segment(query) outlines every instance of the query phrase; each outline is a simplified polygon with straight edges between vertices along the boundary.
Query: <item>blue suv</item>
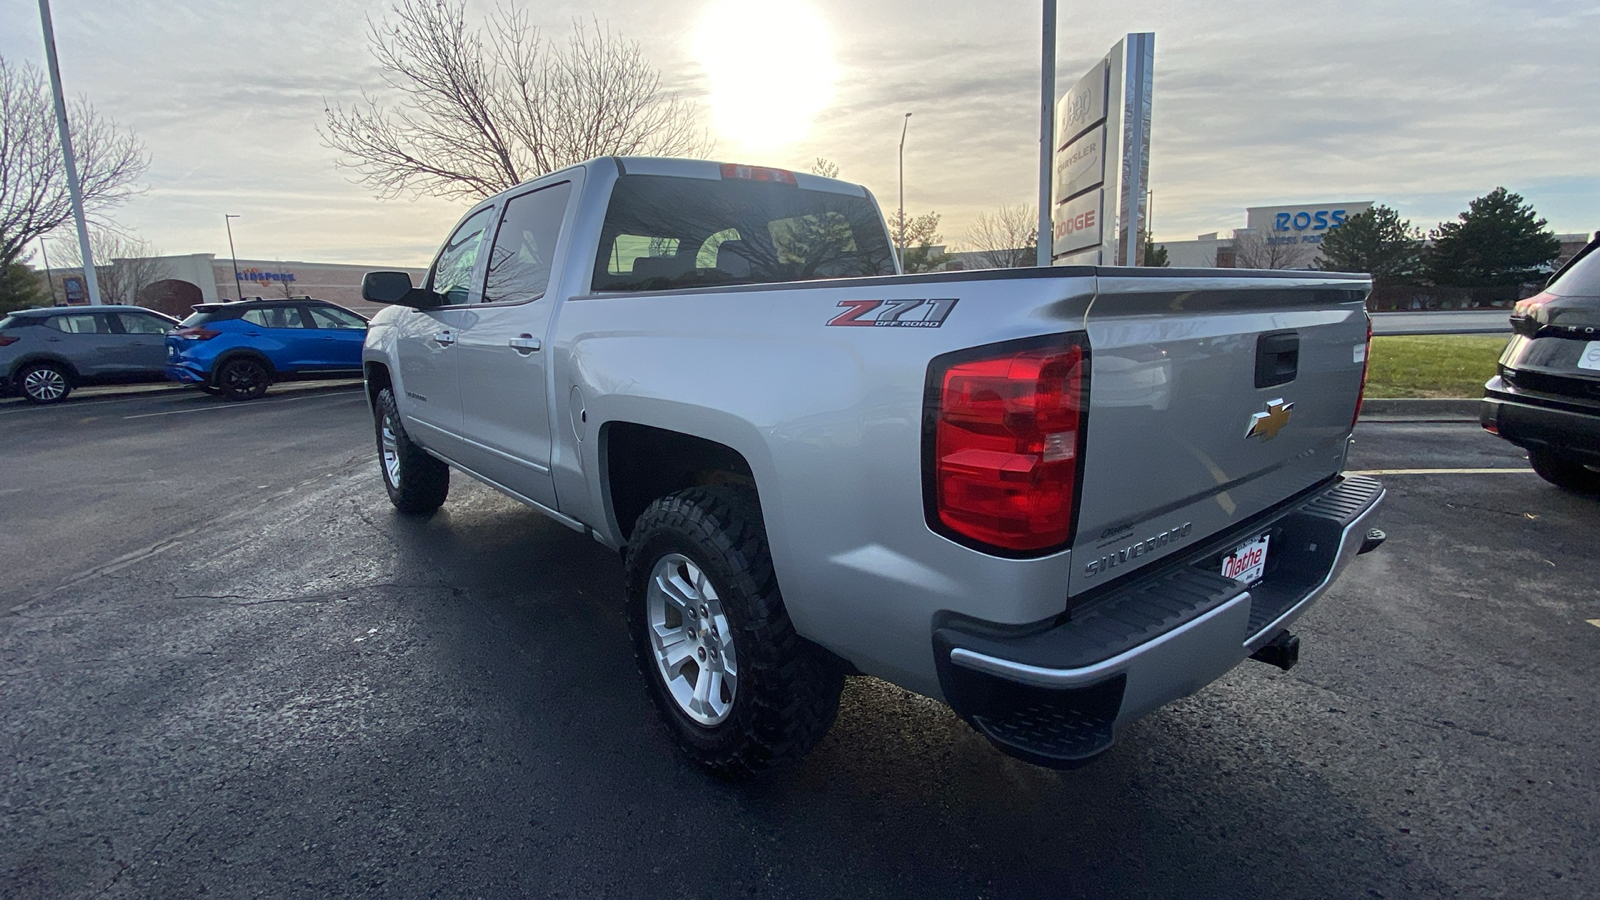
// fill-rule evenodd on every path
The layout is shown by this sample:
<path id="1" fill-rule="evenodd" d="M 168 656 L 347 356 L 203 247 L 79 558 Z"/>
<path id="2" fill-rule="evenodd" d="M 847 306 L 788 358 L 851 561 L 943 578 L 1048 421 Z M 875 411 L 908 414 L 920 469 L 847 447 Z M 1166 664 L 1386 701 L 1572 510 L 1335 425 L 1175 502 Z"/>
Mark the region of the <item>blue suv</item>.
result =
<path id="1" fill-rule="evenodd" d="M 314 378 L 356 377 L 361 373 L 361 353 L 368 321 L 355 312 L 327 302 L 308 298 L 248 301 L 200 305 L 166 338 L 167 354 L 165 373 L 169 379 L 194 385 L 230 400 L 250 400 L 262 396 L 273 382 Z"/>

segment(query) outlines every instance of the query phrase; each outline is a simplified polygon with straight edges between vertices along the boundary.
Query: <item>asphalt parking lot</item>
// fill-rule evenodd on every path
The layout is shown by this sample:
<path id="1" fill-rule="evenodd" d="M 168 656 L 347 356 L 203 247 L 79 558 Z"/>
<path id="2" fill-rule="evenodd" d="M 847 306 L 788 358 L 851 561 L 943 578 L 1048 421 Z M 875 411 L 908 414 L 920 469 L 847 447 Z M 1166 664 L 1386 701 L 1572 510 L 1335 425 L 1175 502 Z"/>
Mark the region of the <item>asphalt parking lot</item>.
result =
<path id="1" fill-rule="evenodd" d="M 446 509 L 426 523 L 396 517 L 381 490 L 364 402 L 351 389 L 275 391 L 253 404 L 226 404 L 194 392 L 86 397 L 52 408 L 0 405 L 0 897 L 915 897 L 1592 897 L 1600 895 L 1600 632 L 1599 503 L 1559 492 L 1533 476 L 1517 450 L 1463 422 L 1362 422 L 1351 468 L 1386 471 L 1388 544 L 1360 560 L 1300 625 L 1302 662 L 1289 674 L 1253 662 L 1129 729 L 1108 756 L 1077 772 L 1049 772 L 1001 756 L 939 704 L 872 680 L 852 679 L 835 730 L 803 765 L 744 786 L 715 782 L 679 760 L 647 704 L 624 635 L 617 559 L 598 545 L 457 475 Z"/>

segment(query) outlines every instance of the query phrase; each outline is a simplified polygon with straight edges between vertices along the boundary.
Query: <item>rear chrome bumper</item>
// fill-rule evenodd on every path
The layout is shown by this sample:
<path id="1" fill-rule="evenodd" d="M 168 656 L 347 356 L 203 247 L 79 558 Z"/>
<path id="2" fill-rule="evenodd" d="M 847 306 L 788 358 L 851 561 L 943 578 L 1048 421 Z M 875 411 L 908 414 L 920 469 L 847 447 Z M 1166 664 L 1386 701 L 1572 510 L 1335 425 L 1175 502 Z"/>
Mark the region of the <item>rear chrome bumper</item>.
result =
<path id="1" fill-rule="evenodd" d="M 1383 498 L 1384 488 L 1371 478 L 1348 477 L 1207 544 L 1203 549 L 1133 579 L 1071 613 L 1067 621 L 1014 629 L 951 616 L 936 627 L 933 637 L 942 690 L 953 709 L 1005 752 L 1041 765 L 1071 767 L 1087 761 L 1112 746 L 1117 728 L 1212 682 L 1271 641 L 1315 602 L 1362 549 L 1371 518 Z M 1269 568 L 1264 578 L 1250 587 L 1221 576 L 1215 563 L 1220 554 L 1261 533 L 1272 533 Z"/>

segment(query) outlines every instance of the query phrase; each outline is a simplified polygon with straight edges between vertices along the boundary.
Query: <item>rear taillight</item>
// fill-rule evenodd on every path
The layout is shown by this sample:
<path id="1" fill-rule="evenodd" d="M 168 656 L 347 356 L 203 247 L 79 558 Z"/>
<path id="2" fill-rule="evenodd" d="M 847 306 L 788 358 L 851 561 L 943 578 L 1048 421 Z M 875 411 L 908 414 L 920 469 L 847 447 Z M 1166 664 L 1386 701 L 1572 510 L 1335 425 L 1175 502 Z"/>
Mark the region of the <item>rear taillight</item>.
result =
<path id="1" fill-rule="evenodd" d="M 1044 344 L 1036 340 L 956 353 L 935 360 L 929 372 L 930 424 L 924 438 L 932 450 L 927 460 L 930 525 L 963 543 L 1006 552 L 1031 554 L 1063 548 L 1072 538 L 1084 440 L 1084 404 L 1088 371 L 1087 343 L 1080 338 L 1055 338 Z"/>
<path id="2" fill-rule="evenodd" d="M 8 346 L 13 343 L 14 343 L 20 339 L 18 337 L 10 335 L 0 335 L 0 347 Z"/>
<path id="3" fill-rule="evenodd" d="M 196 326 L 198 327 L 181 328 L 171 333 L 180 339 L 201 341 L 211 339 L 220 335 L 220 331 L 205 328 Z"/>
<path id="4" fill-rule="evenodd" d="M 1540 294 L 1517 301 L 1513 309 L 1512 317 L 1525 318 L 1531 315 L 1535 310 L 1556 299 L 1555 295 L 1547 293 Z"/>
<path id="5" fill-rule="evenodd" d="M 1364 394 L 1370 360 L 1372 333 L 1372 326 L 1370 314 L 1368 314 L 1366 325 L 1366 342 L 1363 348 L 1361 357 L 1362 369 L 1357 401 L 1352 419 L 1351 427 L 1353 431 L 1360 415 L 1364 400 Z"/>

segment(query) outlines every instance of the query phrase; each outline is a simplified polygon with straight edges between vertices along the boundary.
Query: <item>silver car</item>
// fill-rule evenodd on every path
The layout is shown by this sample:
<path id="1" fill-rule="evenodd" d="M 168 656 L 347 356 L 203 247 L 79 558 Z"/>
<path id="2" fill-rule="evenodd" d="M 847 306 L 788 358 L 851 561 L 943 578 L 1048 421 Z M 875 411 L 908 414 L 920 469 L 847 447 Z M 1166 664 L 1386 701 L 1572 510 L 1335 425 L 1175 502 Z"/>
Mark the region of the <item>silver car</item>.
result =
<path id="1" fill-rule="evenodd" d="M 65 399 L 76 386 L 107 383 L 157 382 L 165 380 L 165 334 L 179 325 L 175 319 L 138 306 L 101 306 L 97 307 L 65 307 L 13 311 L 0 320 L 0 372 L 5 376 L 1 384 L 34 403 L 54 403 Z"/>

